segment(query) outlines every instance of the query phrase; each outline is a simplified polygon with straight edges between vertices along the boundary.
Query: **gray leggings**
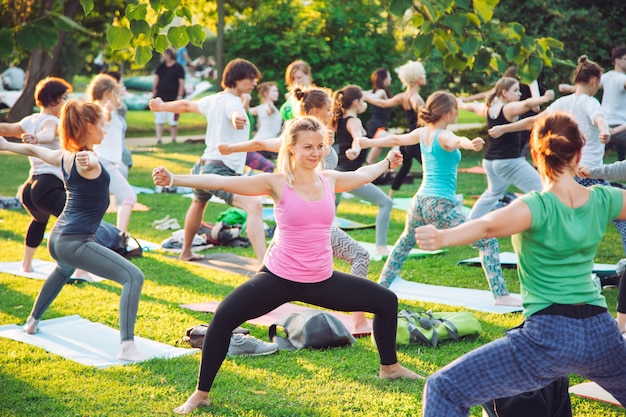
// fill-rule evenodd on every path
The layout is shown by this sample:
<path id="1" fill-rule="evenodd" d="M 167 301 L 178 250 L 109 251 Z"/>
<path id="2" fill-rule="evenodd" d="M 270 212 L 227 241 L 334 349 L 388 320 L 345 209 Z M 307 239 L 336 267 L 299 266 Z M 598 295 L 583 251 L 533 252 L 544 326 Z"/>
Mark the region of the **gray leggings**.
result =
<path id="1" fill-rule="evenodd" d="M 51 255 L 57 262 L 57 266 L 45 282 L 38 295 L 30 315 L 38 321 L 43 315 L 48 307 L 60 292 L 63 287 L 70 279 L 76 268 L 79 268 L 99 276 L 108 278 L 119 283 L 123 286 L 120 301 L 120 334 L 122 342 L 134 340 L 134 329 L 144 276 L 139 268 L 117 253 L 95 242 L 92 234 L 69 235 L 60 235 L 52 234 L 49 241 L 49 251 Z"/>
<path id="2" fill-rule="evenodd" d="M 350 193 L 361 199 L 378 206 L 379 210 L 376 219 L 376 246 L 387 246 L 387 235 L 390 222 L 390 218 L 393 204 L 392 200 L 382 190 L 372 183 L 368 183 L 350 191 Z M 337 205 L 341 201 L 337 198 Z"/>

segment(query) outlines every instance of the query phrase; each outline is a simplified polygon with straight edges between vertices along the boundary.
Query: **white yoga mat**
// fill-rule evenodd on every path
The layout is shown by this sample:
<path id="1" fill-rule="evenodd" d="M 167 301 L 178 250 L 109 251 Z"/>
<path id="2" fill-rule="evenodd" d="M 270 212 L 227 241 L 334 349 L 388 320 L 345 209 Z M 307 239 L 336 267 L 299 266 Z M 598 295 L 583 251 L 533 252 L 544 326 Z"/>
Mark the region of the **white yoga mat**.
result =
<path id="1" fill-rule="evenodd" d="M 379 261 L 387 258 L 387 255 L 383 256 L 375 253 L 376 245 L 373 243 L 357 241 L 357 243 L 367 250 L 370 255 L 370 260 Z M 430 256 L 445 252 L 447 250 L 443 249 L 432 251 L 428 251 L 420 249 L 414 248 L 409 252 L 408 257 L 421 257 Z"/>
<path id="2" fill-rule="evenodd" d="M 389 288 L 401 299 L 420 301 L 462 307 L 485 312 L 504 314 L 523 310 L 521 307 L 497 306 L 493 304 L 494 299 L 490 291 L 463 288 L 440 286 L 407 281 L 398 276 L 392 283 Z M 519 294 L 511 294 L 519 298 Z"/>
<path id="3" fill-rule="evenodd" d="M 0 262 L 0 272 L 2 272 L 18 276 L 21 276 L 34 279 L 46 280 L 53 271 L 57 263 L 36 259 L 32 260 L 33 272 L 25 272 L 21 271 L 21 261 L 13 262 Z M 89 274 L 93 277 L 93 282 L 99 282 L 104 280 L 105 278 L 100 277 L 93 274 Z M 73 276 L 72 279 L 82 281 L 86 280 Z"/>
<path id="4" fill-rule="evenodd" d="M 600 401 L 619 406 L 621 405 L 611 394 L 594 382 L 587 382 L 579 384 L 570 387 L 569 390 L 570 393 L 579 397 L 594 400 Z"/>
<path id="5" fill-rule="evenodd" d="M 120 336 L 119 331 L 99 323 L 92 322 L 76 315 L 47 320 L 39 322 L 39 332 L 33 335 L 25 333 L 21 327 L 16 324 L 0 326 L 0 336 L 32 345 L 42 348 L 49 352 L 81 364 L 101 368 L 117 365 L 127 364 L 128 362 L 117 360 L 116 356 L 120 345 Z M 195 353 L 198 349 L 177 348 L 172 346 L 136 336 L 135 340 L 138 350 L 149 359 L 158 358 L 170 358 Z"/>
<path id="6" fill-rule="evenodd" d="M 595 263 L 592 272 L 593 273 L 599 276 L 608 276 L 616 274 L 616 264 L 609 264 Z M 500 261 L 503 266 L 516 267 L 518 263 L 518 258 L 516 254 L 512 252 L 500 252 Z M 480 265 L 480 258 L 478 257 L 468 259 L 459 261 L 457 264 Z"/>

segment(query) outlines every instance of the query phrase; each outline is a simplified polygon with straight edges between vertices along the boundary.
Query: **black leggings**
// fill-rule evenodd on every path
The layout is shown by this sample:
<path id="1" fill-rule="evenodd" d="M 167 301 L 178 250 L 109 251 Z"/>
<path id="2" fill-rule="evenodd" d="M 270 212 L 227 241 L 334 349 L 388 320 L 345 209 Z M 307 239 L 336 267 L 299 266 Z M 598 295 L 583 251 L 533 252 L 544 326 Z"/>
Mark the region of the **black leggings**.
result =
<path id="1" fill-rule="evenodd" d="M 43 239 L 45 231 L 50 215 L 59 216 L 64 207 L 66 199 L 66 192 L 62 180 L 53 174 L 32 175 L 22 187 L 21 197 L 21 201 L 23 205 L 32 217 L 31 221 L 26 232 L 25 243 L 28 247 L 35 248 L 39 246 Z"/>
<path id="2" fill-rule="evenodd" d="M 400 189 L 405 179 L 411 170 L 412 164 L 413 159 L 417 160 L 422 165 L 421 151 L 420 144 L 414 144 L 416 145 L 405 146 L 401 146 L 400 150 L 403 156 L 403 160 L 402 165 L 400 169 L 395 176 L 391 186 L 391 190 L 397 191 Z"/>
<path id="3" fill-rule="evenodd" d="M 233 290 L 220 304 L 208 328 L 204 341 L 197 389 L 209 392 L 217 373 L 227 354 L 232 330 L 246 321 L 263 315 L 288 302 L 299 301 L 330 309 L 342 311 L 362 311 L 374 313 L 373 332 L 380 357 L 380 365 L 391 365 L 397 362 L 395 343 L 397 324 L 397 313 L 398 305 L 397 296 L 391 291 L 372 281 L 337 271 L 328 279 L 318 283 L 298 283 L 281 278 L 273 274 L 264 267 L 252 277 L 252 278 Z"/>
<path id="4" fill-rule="evenodd" d="M 618 290 L 617 305 L 617 309 L 616 307 L 617 312 L 621 313 L 626 314 L 626 269 L 622 273 L 620 277 Z M 624 331 L 623 328 L 619 330 Z"/>

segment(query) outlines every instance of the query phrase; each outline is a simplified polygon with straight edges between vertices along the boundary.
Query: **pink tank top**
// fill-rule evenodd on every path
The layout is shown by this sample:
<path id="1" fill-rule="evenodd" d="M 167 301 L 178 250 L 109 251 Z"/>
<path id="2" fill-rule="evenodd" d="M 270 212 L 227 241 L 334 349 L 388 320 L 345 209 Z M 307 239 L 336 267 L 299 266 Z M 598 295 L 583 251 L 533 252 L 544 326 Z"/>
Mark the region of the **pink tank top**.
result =
<path id="1" fill-rule="evenodd" d="M 308 283 L 320 282 L 331 277 L 333 269 L 333 261 L 330 234 L 335 215 L 335 194 L 330 188 L 324 176 L 319 175 L 324 187 L 324 195 L 322 199 L 315 201 L 304 200 L 285 182 L 284 189 L 281 201 L 275 207 L 275 215 L 279 237 L 275 245 L 265 258 L 265 265 L 269 271 L 278 276 L 295 282 Z"/>

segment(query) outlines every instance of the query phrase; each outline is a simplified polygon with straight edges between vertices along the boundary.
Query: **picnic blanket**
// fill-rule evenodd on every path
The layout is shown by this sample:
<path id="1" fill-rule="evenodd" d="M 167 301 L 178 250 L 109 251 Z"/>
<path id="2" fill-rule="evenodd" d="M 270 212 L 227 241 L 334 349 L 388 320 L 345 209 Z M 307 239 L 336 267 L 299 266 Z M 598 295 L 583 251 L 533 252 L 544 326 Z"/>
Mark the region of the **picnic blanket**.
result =
<path id="1" fill-rule="evenodd" d="M 0 326 L 0 337 L 8 338 L 42 348 L 49 352 L 81 364 L 101 368 L 117 365 L 127 364 L 128 362 L 117 360 L 116 356 L 120 345 L 120 337 L 119 330 L 111 328 L 101 323 L 95 323 L 76 315 L 40 321 L 39 330 L 36 334 L 28 334 L 23 331 L 22 327 L 15 324 Z M 135 340 L 138 350 L 149 359 L 158 358 L 171 358 L 191 354 L 198 351 L 197 349 L 178 348 L 148 339 L 135 336 Z"/>
<path id="2" fill-rule="evenodd" d="M 290 303 L 286 303 L 272 311 L 262 316 L 247 321 L 252 324 L 265 326 L 269 327 L 278 320 L 292 313 L 296 313 L 313 308 Z M 341 321 L 349 332 L 350 331 L 355 337 L 360 337 L 369 335 L 370 333 L 355 332 L 350 314 L 334 311 L 327 311 Z M 215 312 L 220 302 L 215 300 L 214 302 L 210 302 L 191 304 L 182 304 L 181 307 L 195 311 L 211 313 Z M 372 319 L 367 319 L 369 325 L 372 326 Z"/>
<path id="3" fill-rule="evenodd" d="M 592 272 L 593 273 L 600 277 L 615 275 L 616 273 L 616 265 L 612 264 L 595 263 Z M 500 260 L 502 267 L 517 268 L 518 258 L 516 254 L 512 252 L 500 252 Z M 466 259 L 457 262 L 457 265 L 461 265 L 480 266 L 480 260 L 479 256 L 474 258 Z"/>
<path id="4" fill-rule="evenodd" d="M 491 291 L 463 288 L 440 286 L 409 281 L 407 281 L 398 276 L 392 283 L 389 288 L 401 299 L 428 302 L 466 308 L 484 312 L 504 314 L 523 310 L 521 307 L 497 306 L 493 304 L 494 300 Z M 520 294 L 511 294 L 518 297 Z"/>

